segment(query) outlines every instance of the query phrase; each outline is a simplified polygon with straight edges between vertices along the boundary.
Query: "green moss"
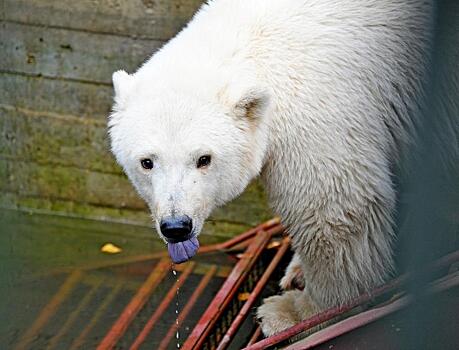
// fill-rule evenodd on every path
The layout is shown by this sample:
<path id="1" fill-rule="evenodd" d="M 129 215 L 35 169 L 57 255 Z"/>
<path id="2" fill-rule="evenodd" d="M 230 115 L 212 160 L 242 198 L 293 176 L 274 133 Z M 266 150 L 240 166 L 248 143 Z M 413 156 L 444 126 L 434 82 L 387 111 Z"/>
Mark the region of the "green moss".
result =
<path id="1" fill-rule="evenodd" d="M 68 201 L 54 200 L 32 197 L 19 197 L 13 194 L 4 194 L 0 200 L 0 207 L 15 209 L 32 213 L 41 213 L 51 215 L 57 214 L 61 217 L 71 220 L 78 219 L 91 219 L 100 223 L 100 227 L 104 226 L 109 227 L 113 223 L 128 224 L 127 228 L 134 227 L 140 227 L 145 228 L 150 234 L 157 235 L 154 231 L 150 215 L 146 210 L 136 210 L 102 207 Z M 203 241 L 210 243 L 219 242 L 227 239 L 245 231 L 256 224 L 270 217 L 268 213 L 258 219 L 253 215 L 250 219 L 255 221 L 254 225 L 250 222 L 244 222 L 246 218 L 242 217 L 236 222 L 211 218 L 206 222 L 201 234 Z"/>
<path id="2" fill-rule="evenodd" d="M 58 166 L 42 165 L 31 162 L 0 160 L 0 188 L 3 192 L 1 203 L 3 207 L 23 209 L 34 211 L 81 217 L 107 221 L 125 222 L 143 225 L 151 225 L 151 219 L 144 202 L 137 195 L 124 175 L 106 174 L 80 169 Z M 204 234 L 226 237 L 233 235 L 270 218 L 272 215 L 266 204 L 266 199 L 262 188 L 258 181 L 254 181 L 248 188 L 241 197 L 214 212 L 204 229 Z"/>
<path id="3" fill-rule="evenodd" d="M 15 109 L 10 107 L 0 106 L 0 128 L 5 136 L 0 145 L 0 155 L 13 159 L 28 159 L 40 164 L 52 164 L 80 168 L 109 173 L 122 174 L 121 168 L 117 165 L 109 151 L 108 140 L 105 122 L 98 122 L 85 119 L 57 118 L 46 113 Z"/>

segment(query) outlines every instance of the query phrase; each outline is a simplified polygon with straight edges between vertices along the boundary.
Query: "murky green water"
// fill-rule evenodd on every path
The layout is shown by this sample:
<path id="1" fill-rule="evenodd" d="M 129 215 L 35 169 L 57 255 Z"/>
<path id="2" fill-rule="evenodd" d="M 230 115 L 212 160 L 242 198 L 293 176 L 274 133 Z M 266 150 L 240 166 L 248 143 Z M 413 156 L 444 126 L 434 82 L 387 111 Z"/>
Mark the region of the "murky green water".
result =
<path id="1" fill-rule="evenodd" d="M 152 228 L 60 217 L 32 214 L 16 211 L 0 210 L 0 349 L 91 349 L 97 346 L 155 268 L 166 249 Z M 116 348 L 128 348 L 172 286 L 176 279 L 169 270 L 169 264 L 166 272 L 125 334 L 119 341 Z M 150 348 L 165 335 L 176 318 L 174 301 L 149 335 L 145 344 Z M 187 299 L 212 262 L 198 262 L 183 291 L 183 301 Z M 221 272 L 206 289 L 206 296 L 196 306 L 201 312 L 223 282 L 223 276 Z M 107 241 L 123 249 L 119 254 L 108 254 L 101 252 L 101 248 Z M 191 321 L 184 325 L 180 334 L 190 333 L 193 325 Z M 175 347 L 174 339 L 171 343 L 171 348 Z"/>

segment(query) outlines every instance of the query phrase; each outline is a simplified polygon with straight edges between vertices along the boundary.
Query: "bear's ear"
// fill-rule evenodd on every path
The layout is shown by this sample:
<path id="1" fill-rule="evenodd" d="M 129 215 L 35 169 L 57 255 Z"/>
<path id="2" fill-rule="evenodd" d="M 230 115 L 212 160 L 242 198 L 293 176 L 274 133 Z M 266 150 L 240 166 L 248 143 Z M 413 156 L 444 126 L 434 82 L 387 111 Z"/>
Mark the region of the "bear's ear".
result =
<path id="1" fill-rule="evenodd" d="M 259 88 L 250 88 L 245 90 L 239 97 L 233 105 L 233 109 L 237 117 L 241 118 L 245 118 L 251 121 L 255 122 L 260 119 L 263 115 L 269 104 L 270 99 L 269 94 L 265 89 Z"/>
<path id="2" fill-rule="evenodd" d="M 133 82 L 133 77 L 123 70 L 119 70 L 114 72 L 112 76 L 112 80 L 114 88 L 115 94 L 115 101 L 117 104 L 121 104 L 125 101 L 127 96 L 132 88 Z"/>

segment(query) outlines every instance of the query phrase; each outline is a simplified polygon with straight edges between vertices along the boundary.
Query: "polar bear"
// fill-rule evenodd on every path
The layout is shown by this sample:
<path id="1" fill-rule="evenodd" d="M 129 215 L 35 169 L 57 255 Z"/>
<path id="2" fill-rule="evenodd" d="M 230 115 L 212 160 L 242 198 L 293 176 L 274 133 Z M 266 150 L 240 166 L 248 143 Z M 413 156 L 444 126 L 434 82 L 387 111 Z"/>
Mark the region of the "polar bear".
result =
<path id="1" fill-rule="evenodd" d="M 393 214 L 396 197 L 391 172 L 400 160 L 400 150 L 412 141 L 416 114 L 420 106 L 429 55 L 433 7 L 430 0 L 214 0 L 203 6 L 184 29 L 142 65 L 133 75 L 119 70 L 113 76 L 115 94 L 113 110 L 108 120 L 112 151 L 139 193 L 148 204 L 158 232 L 169 245 L 172 258 L 178 262 L 191 258 L 197 248 L 197 236 L 212 210 L 238 196 L 252 179 L 261 174 L 273 211 L 281 216 L 290 236 L 295 255 L 281 284 L 286 288 L 295 280 L 301 282 L 305 289 L 291 290 L 265 300 L 258 313 L 265 335 L 274 334 L 322 309 L 343 303 L 362 292 L 382 283 L 392 272 Z"/>

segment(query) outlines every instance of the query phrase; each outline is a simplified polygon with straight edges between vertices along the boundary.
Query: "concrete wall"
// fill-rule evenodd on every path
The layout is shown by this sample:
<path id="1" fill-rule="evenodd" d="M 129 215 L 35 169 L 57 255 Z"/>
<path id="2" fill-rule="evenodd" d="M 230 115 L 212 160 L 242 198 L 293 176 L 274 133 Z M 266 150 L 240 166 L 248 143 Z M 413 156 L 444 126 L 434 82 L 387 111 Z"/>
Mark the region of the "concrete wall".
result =
<path id="1" fill-rule="evenodd" d="M 111 73 L 120 67 L 130 72 L 179 30 L 199 7 L 202 0 L 2 0 L 0 4 L 0 187 L 1 194 L 0 206 L 102 219 L 148 224 L 150 220 L 145 207 L 108 151 L 106 120 L 112 99 Z M 225 235 L 240 231 L 270 216 L 261 187 L 255 182 L 241 198 L 216 212 L 204 230 L 208 233 L 215 232 Z"/>

